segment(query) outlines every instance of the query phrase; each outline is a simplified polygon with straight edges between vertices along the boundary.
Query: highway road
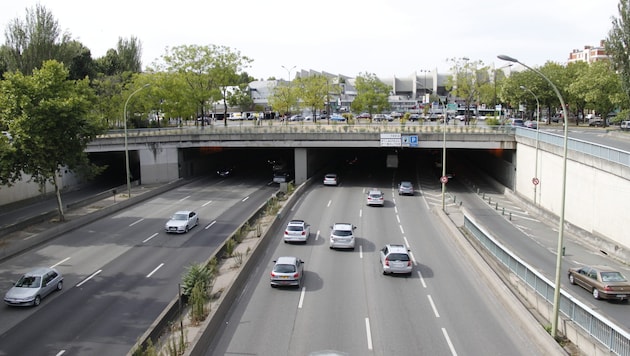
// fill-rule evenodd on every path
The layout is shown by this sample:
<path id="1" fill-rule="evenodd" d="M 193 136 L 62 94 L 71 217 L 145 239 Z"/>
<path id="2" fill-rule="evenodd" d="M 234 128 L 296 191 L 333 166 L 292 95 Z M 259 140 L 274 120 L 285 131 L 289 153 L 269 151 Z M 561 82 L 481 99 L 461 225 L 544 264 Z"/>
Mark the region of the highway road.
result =
<path id="1" fill-rule="evenodd" d="M 229 179 L 202 178 L 76 230 L 0 264 L 0 284 L 7 287 L 23 273 L 36 266 L 54 266 L 64 274 L 64 289 L 43 300 L 41 305 L 35 308 L 0 307 L 0 355 L 124 355 L 177 294 L 178 284 L 189 265 L 206 261 L 223 240 L 250 214 L 254 211 L 276 191 L 277 187 L 267 185 L 269 177 L 254 179 L 237 176 Z M 200 214 L 200 225 L 183 235 L 167 235 L 163 230 L 164 223 L 173 212 L 186 209 L 195 210 Z"/>
<path id="2" fill-rule="evenodd" d="M 340 174 L 341 185 L 337 187 L 317 186 L 306 194 L 294 208 L 289 217 L 303 219 L 311 224 L 311 237 L 306 245 L 283 244 L 280 230 L 277 242 L 271 245 L 260 267 L 250 278 L 248 285 L 226 321 L 226 326 L 206 354 L 211 355 L 305 355 L 324 350 L 333 350 L 351 355 L 408 355 L 429 354 L 446 355 L 469 354 L 502 355 L 539 355 L 547 354 L 531 341 L 521 324 L 496 298 L 497 291 L 480 276 L 430 209 L 431 204 L 423 197 L 437 192 L 422 192 L 413 197 L 399 197 L 393 188 L 402 177 L 413 181 L 436 180 L 431 170 L 400 170 L 397 176 L 379 166 L 372 167 L 368 157 L 363 167 L 349 167 Z M 276 257 L 293 254 L 305 261 L 305 283 L 301 289 L 270 288 L 268 274 Z M 386 243 L 406 243 L 414 256 L 414 271 L 411 277 L 382 275 L 378 261 L 378 251 Z M 326 241 L 333 222 L 350 222 L 356 225 L 357 245 L 354 251 L 330 250 Z M 386 203 L 383 208 L 366 206 L 364 189 L 375 186 L 385 191 Z"/>

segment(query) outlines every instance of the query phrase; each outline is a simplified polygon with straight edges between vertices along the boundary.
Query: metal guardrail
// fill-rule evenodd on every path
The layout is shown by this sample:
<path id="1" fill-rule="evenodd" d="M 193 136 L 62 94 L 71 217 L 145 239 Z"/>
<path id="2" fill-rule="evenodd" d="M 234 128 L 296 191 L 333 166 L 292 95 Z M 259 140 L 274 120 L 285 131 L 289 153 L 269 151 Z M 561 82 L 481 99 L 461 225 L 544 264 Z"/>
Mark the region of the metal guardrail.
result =
<path id="1" fill-rule="evenodd" d="M 561 289 L 560 298 L 560 312 L 608 349 L 612 353 L 623 356 L 630 356 L 630 334 L 608 319 L 582 303 L 566 292 Z M 516 256 L 481 226 L 465 214 L 464 219 L 464 226 L 494 257 L 551 305 L 553 305 L 554 293 L 554 283 L 538 272 L 528 264 Z"/>

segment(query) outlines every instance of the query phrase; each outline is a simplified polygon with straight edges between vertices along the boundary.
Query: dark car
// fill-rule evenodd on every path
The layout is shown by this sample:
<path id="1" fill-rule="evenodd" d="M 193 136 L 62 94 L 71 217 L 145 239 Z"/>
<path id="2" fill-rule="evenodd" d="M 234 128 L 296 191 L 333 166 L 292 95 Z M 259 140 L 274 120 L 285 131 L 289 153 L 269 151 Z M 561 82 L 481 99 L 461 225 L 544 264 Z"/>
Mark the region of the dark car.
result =
<path id="1" fill-rule="evenodd" d="M 630 295 L 630 283 L 621 272 L 613 268 L 606 266 L 586 266 L 578 268 L 570 268 L 568 272 L 568 277 L 571 284 L 576 284 L 590 291 L 595 299 L 627 300 Z"/>
<path id="2" fill-rule="evenodd" d="M 226 178 L 224 177 L 227 177 L 233 175 L 234 169 L 234 167 L 224 166 L 225 167 L 220 167 L 216 172 L 218 176 Z"/>

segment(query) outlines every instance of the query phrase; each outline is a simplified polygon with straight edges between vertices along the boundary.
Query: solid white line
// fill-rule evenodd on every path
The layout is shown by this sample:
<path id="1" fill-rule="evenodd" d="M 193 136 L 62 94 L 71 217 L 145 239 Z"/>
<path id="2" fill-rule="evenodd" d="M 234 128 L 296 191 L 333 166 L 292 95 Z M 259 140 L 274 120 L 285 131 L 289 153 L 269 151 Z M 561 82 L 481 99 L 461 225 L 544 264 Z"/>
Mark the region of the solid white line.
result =
<path id="1" fill-rule="evenodd" d="M 142 218 L 134 222 L 129 225 L 130 227 L 133 226 L 138 223 L 144 220 L 144 218 Z"/>
<path id="2" fill-rule="evenodd" d="M 305 288 L 303 285 L 301 292 L 299 301 L 298 305 L 298 309 L 301 309 L 303 305 L 303 301 L 305 296 Z"/>
<path id="3" fill-rule="evenodd" d="M 427 295 L 428 298 L 432 308 L 437 319 L 438 318 L 440 317 L 436 307 L 430 295 Z"/>
<path id="4" fill-rule="evenodd" d="M 178 202 L 180 202 L 189 198 L 191 196 L 187 196 L 185 197 L 184 197 L 178 200 Z"/>
<path id="5" fill-rule="evenodd" d="M 149 278 L 158 270 L 165 264 L 163 263 L 162 263 L 158 266 L 145 277 L 148 278 Z"/>
<path id="6" fill-rule="evenodd" d="M 51 266 L 51 268 L 54 268 L 69 260 L 71 258 L 69 257 L 66 258 Z"/>
<path id="7" fill-rule="evenodd" d="M 159 234 L 157 233 L 155 233 L 146 239 L 141 242 L 145 243 L 147 242 L 156 236 Z"/>
<path id="8" fill-rule="evenodd" d="M 84 280 L 78 284 L 77 283 L 76 287 L 80 287 L 81 286 L 88 281 L 103 271 L 101 270 L 99 270 L 93 273 L 93 274 L 89 276 Z"/>
<path id="9" fill-rule="evenodd" d="M 372 350 L 372 340 L 370 327 L 369 318 L 366 317 L 365 320 L 366 332 L 367 338 L 367 342 L 368 350 Z"/>
<path id="10" fill-rule="evenodd" d="M 359 256 L 361 260 L 363 257 L 362 245 L 359 245 Z"/>
<path id="11" fill-rule="evenodd" d="M 417 271 L 417 273 L 419 277 L 424 288 L 427 288 L 427 286 L 423 277 L 420 271 Z"/>
<path id="12" fill-rule="evenodd" d="M 442 331 L 444 336 L 446 340 L 452 355 L 455 356 L 457 355 L 457 353 L 454 348 L 454 346 L 451 341 L 445 328 L 442 328 Z"/>
<path id="13" fill-rule="evenodd" d="M 403 235 L 403 239 L 408 250 L 409 248 L 410 250 L 410 245 L 406 237 L 404 236 Z"/>
<path id="14" fill-rule="evenodd" d="M 242 202 L 244 202 L 249 199 L 249 196 L 245 197 L 243 200 L 242 198 Z"/>
<path id="15" fill-rule="evenodd" d="M 216 221 L 217 220 L 213 221 L 204 228 L 206 230 L 213 226 L 216 222 Z"/>
<path id="16" fill-rule="evenodd" d="M 201 206 L 204 207 L 212 203 L 212 201 L 209 201 L 205 203 Z"/>
<path id="17" fill-rule="evenodd" d="M 403 225 L 399 225 L 400 229 L 402 234 L 404 234 L 404 230 L 402 226 Z"/>

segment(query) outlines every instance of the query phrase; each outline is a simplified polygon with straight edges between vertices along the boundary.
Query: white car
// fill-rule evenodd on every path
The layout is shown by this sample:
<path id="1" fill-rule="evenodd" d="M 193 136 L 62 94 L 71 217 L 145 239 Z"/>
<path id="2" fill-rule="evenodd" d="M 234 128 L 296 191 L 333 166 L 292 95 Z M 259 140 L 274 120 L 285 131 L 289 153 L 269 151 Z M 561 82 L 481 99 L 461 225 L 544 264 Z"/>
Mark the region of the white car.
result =
<path id="1" fill-rule="evenodd" d="M 192 228 L 198 225 L 199 221 L 198 216 L 194 211 L 178 211 L 169 219 L 165 225 L 165 231 L 168 233 L 186 233 Z"/>
<path id="2" fill-rule="evenodd" d="M 330 185 L 334 186 L 338 185 L 338 179 L 337 174 L 333 173 L 329 173 L 324 176 L 323 184 L 326 185 Z"/>
<path id="3" fill-rule="evenodd" d="M 331 232 L 329 240 L 329 249 L 339 248 L 354 249 L 355 247 L 355 238 L 353 234 L 354 229 L 357 227 L 349 223 L 335 223 L 331 228 Z"/>
<path id="4" fill-rule="evenodd" d="M 403 244 L 386 244 L 380 251 L 379 258 L 381 265 L 383 274 L 387 274 L 398 273 L 411 275 L 413 268 L 412 260 L 408 252 L 408 250 Z"/>
<path id="5" fill-rule="evenodd" d="M 301 242 L 306 243 L 310 235 L 310 225 L 303 220 L 291 220 L 288 224 L 284 232 L 284 236 L 283 238 L 285 243 L 292 242 Z"/>
<path id="6" fill-rule="evenodd" d="M 370 189 L 372 190 L 368 190 L 366 198 L 366 205 L 369 206 L 384 206 L 384 195 L 382 191 L 374 189 Z"/>

